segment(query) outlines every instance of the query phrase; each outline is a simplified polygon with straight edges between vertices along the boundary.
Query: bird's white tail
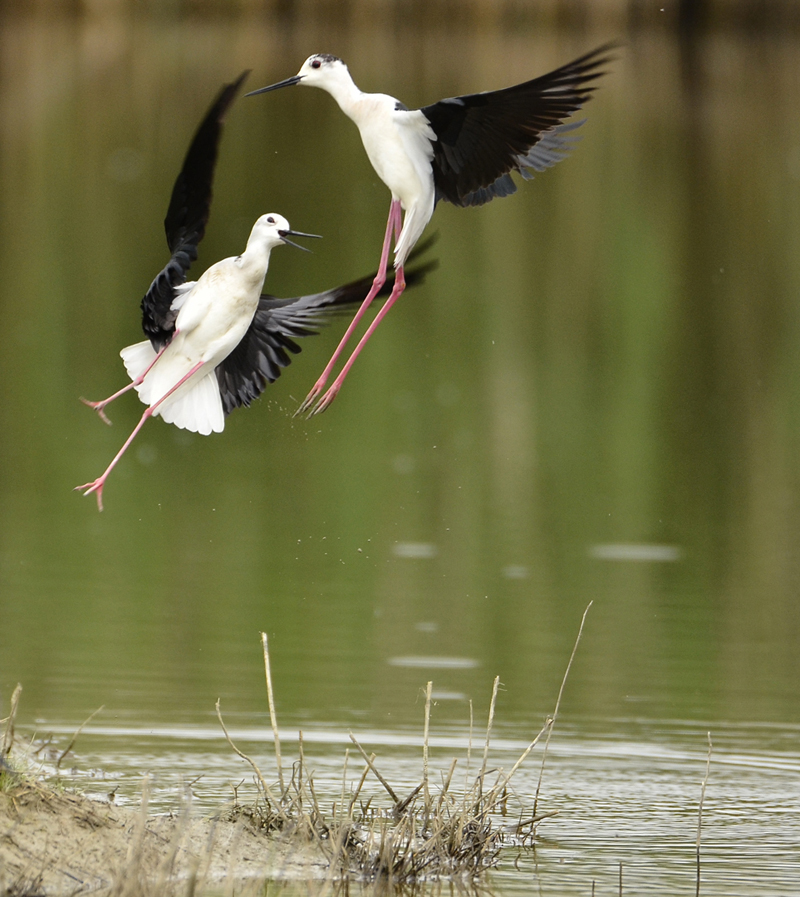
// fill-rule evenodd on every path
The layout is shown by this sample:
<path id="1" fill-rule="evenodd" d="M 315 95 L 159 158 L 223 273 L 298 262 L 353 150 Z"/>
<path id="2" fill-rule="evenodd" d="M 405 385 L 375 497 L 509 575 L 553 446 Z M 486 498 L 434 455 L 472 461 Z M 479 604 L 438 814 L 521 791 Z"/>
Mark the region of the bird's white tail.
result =
<path id="1" fill-rule="evenodd" d="M 208 374 L 189 386 L 188 392 L 178 391 L 175 399 L 169 399 L 153 413 L 161 415 L 162 419 L 180 428 L 207 435 L 213 432 L 222 432 L 224 428 L 224 415 L 218 382 L 213 368 Z"/>
<path id="2" fill-rule="evenodd" d="M 154 410 L 154 416 L 160 415 L 164 421 L 180 428 L 206 435 L 212 432 L 222 432 L 224 428 L 224 413 L 216 375 L 213 369 L 207 374 L 179 389 Z M 163 357 L 136 388 L 141 401 L 151 406 L 168 391 L 170 387 L 180 380 L 181 374 L 173 369 L 173 365 L 166 364 L 162 367 Z M 129 376 L 134 381 L 144 373 L 155 358 L 156 354 L 148 340 L 123 348 L 120 353 Z"/>
<path id="3" fill-rule="evenodd" d="M 432 215 L 433 210 L 432 193 L 430 206 L 421 207 L 415 206 L 405 212 L 401 233 L 395 247 L 394 258 L 394 268 L 404 265 L 409 254 L 420 237 Z"/>
<path id="4" fill-rule="evenodd" d="M 119 352 L 129 376 L 132 381 L 140 377 L 154 360 L 157 354 L 149 341 L 144 341 L 124 348 Z"/>

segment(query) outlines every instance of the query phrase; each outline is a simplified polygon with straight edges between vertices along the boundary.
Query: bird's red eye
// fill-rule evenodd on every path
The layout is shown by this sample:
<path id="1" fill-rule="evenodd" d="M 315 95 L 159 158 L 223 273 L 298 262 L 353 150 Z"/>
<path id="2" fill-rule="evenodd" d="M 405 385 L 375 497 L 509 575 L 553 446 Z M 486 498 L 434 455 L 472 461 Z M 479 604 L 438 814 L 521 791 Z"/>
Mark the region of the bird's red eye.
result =
<path id="1" fill-rule="evenodd" d="M 311 66 L 312 68 L 317 69 L 321 66 L 321 64 L 320 60 L 316 59 L 312 61 Z"/>

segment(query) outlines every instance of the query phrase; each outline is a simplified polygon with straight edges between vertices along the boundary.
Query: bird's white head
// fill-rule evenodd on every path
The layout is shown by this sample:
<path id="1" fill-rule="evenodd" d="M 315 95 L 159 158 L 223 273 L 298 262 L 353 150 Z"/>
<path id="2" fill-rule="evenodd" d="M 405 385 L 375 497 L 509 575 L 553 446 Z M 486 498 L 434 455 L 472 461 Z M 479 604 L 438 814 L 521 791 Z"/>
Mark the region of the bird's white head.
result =
<path id="1" fill-rule="evenodd" d="M 275 213 L 269 213 L 260 216 L 254 224 L 247 244 L 256 243 L 265 248 L 271 249 L 283 242 L 281 231 L 285 233 L 291 232 L 289 222 L 282 216 Z"/>
<path id="2" fill-rule="evenodd" d="M 297 82 L 309 86 L 316 86 L 324 88 L 329 85 L 342 80 L 351 80 L 348 68 L 342 59 L 329 54 L 315 54 L 306 59 L 296 77 L 300 80 Z"/>
<path id="3" fill-rule="evenodd" d="M 282 216 L 276 213 L 267 213 L 258 218 L 253 227 L 247 244 L 248 248 L 257 248 L 270 250 L 276 246 L 285 243 L 307 251 L 306 247 L 301 246 L 288 238 L 292 236 L 319 238 L 319 235 L 309 234 L 292 230 L 287 220 Z"/>
<path id="4" fill-rule="evenodd" d="M 300 84 L 319 87 L 333 93 L 339 85 L 352 85 L 352 79 L 345 63 L 339 58 L 329 54 L 314 54 L 305 61 L 297 74 L 284 80 L 260 89 L 251 92 L 246 95 L 251 96 L 289 86 Z"/>

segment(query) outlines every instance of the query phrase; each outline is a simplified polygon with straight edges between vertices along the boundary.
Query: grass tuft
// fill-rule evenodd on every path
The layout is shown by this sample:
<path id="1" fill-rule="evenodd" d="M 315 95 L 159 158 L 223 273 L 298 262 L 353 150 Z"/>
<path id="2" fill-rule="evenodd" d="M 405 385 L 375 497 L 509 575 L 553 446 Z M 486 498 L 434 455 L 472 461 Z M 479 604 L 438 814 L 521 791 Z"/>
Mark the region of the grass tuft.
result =
<path id="1" fill-rule="evenodd" d="M 341 798 L 326 815 L 315 793 L 313 774 L 304 758 L 302 731 L 299 736 L 299 754 L 287 783 L 284 779 L 273 694 L 268 643 L 264 633 L 262 639 L 271 724 L 275 738 L 279 783 L 268 785 L 259 767 L 232 742 L 217 704 L 219 721 L 233 750 L 253 767 L 258 795 L 254 803 L 244 806 L 237 799 L 225 819 L 244 823 L 254 831 L 313 844 L 327 857 L 329 883 L 380 883 L 395 888 L 445 879 L 474 884 L 485 871 L 495 866 L 504 847 L 528 848 L 534 844 L 538 824 L 556 813 L 537 813 L 541 776 L 529 811 L 520 805 L 516 815 L 509 812 L 511 779 L 544 735 L 549 740 L 557 716 L 566 679 L 577 649 L 590 605 L 584 613 L 553 713 L 509 771 L 489 768 L 490 745 L 500 679 L 494 679 L 479 773 L 470 777 L 469 765 L 472 743 L 472 706 L 470 710 L 470 748 L 463 792 L 452 789 L 458 760 L 453 759 L 446 773 L 440 773 L 441 785 L 434 785 L 430 767 L 429 745 L 432 682 L 426 683 L 422 781 L 407 796 L 400 796 L 379 770 L 375 754 L 368 754 L 351 731 L 350 738 L 366 765 L 351 792 L 347 793 L 347 769 L 351 754 L 345 753 Z M 380 794 L 364 797 L 365 782 L 372 773 L 390 801 L 389 807 L 380 807 Z"/>

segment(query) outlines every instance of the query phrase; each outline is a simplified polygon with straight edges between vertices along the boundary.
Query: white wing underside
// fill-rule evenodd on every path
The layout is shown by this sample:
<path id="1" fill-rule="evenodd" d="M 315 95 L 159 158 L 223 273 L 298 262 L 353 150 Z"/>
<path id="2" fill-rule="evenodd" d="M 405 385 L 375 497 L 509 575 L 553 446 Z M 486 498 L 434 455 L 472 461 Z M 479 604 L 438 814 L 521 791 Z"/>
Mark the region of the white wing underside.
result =
<path id="1" fill-rule="evenodd" d="M 213 366 L 205 375 L 198 371 L 198 379 L 193 378 L 180 388 L 153 411 L 153 416 L 160 415 L 164 421 L 180 428 L 206 435 L 212 432 L 222 432 L 224 428 L 224 413 L 217 379 Z M 141 401 L 151 407 L 191 370 L 187 363 L 181 364 L 181 357 L 169 354 L 168 349 L 139 385 L 135 387 Z M 157 355 L 148 340 L 123 348 L 120 353 L 129 377 L 134 380 L 141 376 Z"/>

